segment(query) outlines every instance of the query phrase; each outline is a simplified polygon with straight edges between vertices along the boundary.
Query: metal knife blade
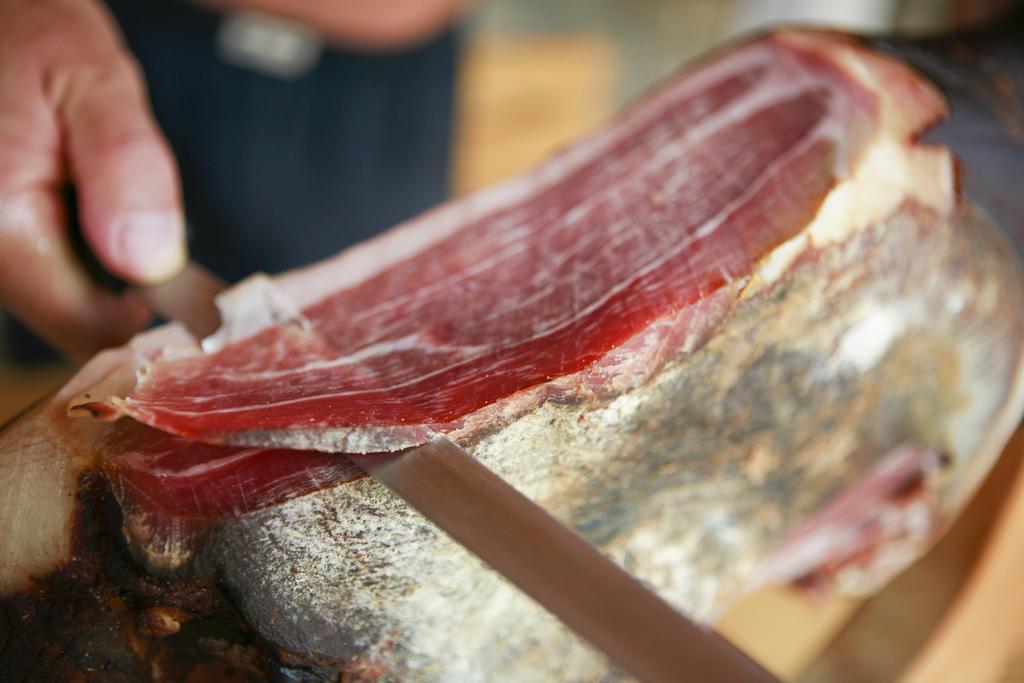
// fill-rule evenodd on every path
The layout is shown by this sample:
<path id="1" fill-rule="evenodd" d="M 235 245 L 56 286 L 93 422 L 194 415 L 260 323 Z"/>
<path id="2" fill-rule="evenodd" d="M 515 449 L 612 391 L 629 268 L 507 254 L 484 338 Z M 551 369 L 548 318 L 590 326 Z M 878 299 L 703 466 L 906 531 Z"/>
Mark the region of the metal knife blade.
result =
<path id="1" fill-rule="evenodd" d="M 183 270 L 166 282 L 148 287 L 136 286 L 129 286 L 126 290 L 143 301 L 150 309 L 167 319 L 181 322 L 199 340 L 217 331 L 221 321 L 220 313 L 215 304 L 215 297 L 227 286 L 219 278 L 191 260 Z"/>
<path id="2" fill-rule="evenodd" d="M 443 436 L 426 444 L 397 454 L 349 455 L 361 467 L 566 624 L 577 633 L 638 679 L 655 683 L 722 683 L 778 680 L 712 630 L 692 622 L 574 532 Z"/>

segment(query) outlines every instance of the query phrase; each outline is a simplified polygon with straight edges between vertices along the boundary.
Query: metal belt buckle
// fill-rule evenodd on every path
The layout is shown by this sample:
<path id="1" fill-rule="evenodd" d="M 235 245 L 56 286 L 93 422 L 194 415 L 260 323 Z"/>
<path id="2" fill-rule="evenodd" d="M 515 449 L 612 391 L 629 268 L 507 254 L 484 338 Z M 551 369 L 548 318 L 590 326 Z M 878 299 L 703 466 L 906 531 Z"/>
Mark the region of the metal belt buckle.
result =
<path id="1" fill-rule="evenodd" d="M 284 79 L 297 79 L 309 73 L 318 63 L 324 44 L 323 38 L 303 24 L 269 15 L 247 11 L 228 14 L 221 23 L 217 37 L 217 47 L 219 55 L 225 62 Z"/>

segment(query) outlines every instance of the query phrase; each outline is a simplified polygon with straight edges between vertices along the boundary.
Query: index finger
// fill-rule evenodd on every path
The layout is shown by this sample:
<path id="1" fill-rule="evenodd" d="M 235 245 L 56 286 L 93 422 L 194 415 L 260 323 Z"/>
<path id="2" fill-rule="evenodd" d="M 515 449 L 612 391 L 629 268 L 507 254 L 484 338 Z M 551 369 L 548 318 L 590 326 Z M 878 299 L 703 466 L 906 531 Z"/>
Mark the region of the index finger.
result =
<path id="1" fill-rule="evenodd" d="M 59 99 L 58 114 L 65 131 L 71 176 L 78 189 L 81 223 L 86 240 L 103 264 L 116 275 L 135 282 L 152 283 L 166 279 L 182 268 L 186 260 L 184 224 L 176 164 L 148 109 L 141 77 L 127 55 L 118 60 L 102 64 L 88 64 L 71 67 Z"/>

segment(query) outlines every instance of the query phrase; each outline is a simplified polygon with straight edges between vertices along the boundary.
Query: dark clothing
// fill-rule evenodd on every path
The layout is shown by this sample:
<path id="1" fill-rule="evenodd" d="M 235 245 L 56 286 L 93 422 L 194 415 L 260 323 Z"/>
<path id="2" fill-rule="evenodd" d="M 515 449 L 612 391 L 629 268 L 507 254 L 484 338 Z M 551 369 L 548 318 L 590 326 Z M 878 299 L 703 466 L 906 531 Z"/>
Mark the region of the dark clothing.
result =
<path id="1" fill-rule="evenodd" d="M 216 13 L 176 0 L 107 0 L 145 74 L 154 113 L 180 165 L 192 257 L 230 282 L 256 271 L 272 273 L 321 259 L 440 202 L 447 194 L 457 45 L 454 31 L 418 48 L 392 55 L 364 55 L 340 49 L 324 49 L 312 70 L 293 81 L 224 62 L 218 54 L 217 37 L 223 18 Z M 6 345 L 16 358 L 29 359 L 40 344 L 9 325 Z"/>
<path id="2" fill-rule="evenodd" d="M 232 281 L 256 271 L 274 272 L 324 258 L 444 199 L 447 188 L 456 45 L 451 32 L 425 46 L 396 55 L 372 56 L 326 49 L 311 72 L 295 80 L 286 80 L 222 62 L 215 51 L 220 16 L 176 1 L 107 0 L 145 72 L 154 112 L 179 161 L 195 259 Z"/>

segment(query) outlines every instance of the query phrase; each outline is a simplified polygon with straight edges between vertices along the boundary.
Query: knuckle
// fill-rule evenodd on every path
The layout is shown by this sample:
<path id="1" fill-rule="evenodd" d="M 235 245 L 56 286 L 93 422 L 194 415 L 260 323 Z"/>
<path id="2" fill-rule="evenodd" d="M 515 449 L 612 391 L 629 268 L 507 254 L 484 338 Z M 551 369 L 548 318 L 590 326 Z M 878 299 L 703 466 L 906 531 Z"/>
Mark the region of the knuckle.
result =
<path id="1" fill-rule="evenodd" d="M 152 155 L 154 143 L 152 130 L 145 123 L 133 120 L 129 120 L 101 128 L 96 131 L 93 142 L 93 151 L 99 155 L 129 158 Z"/>
<path id="2" fill-rule="evenodd" d="M 67 102 L 91 96 L 100 97 L 119 92 L 139 92 L 142 80 L 140 71 L 131 58 L 123 57 L 91 59 L 75 63 L 65 62 L 56 64 L 45 74 L 46 88 L 56 102 Z"/>
<path id="3" fill-rule="evenodd" d="M 136 60 L 128 53 L 121 50 L 116 50 L 106 58 L 90 65 L 84 75 L 85 80 L 92 79 L 92 86 L 100 90 L 128 90 L 142 93 L 144 80 L 141 69 Z"/>

